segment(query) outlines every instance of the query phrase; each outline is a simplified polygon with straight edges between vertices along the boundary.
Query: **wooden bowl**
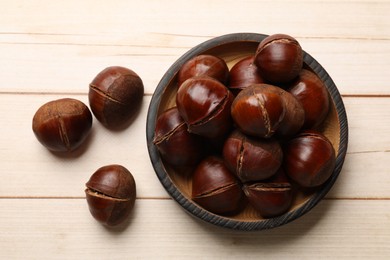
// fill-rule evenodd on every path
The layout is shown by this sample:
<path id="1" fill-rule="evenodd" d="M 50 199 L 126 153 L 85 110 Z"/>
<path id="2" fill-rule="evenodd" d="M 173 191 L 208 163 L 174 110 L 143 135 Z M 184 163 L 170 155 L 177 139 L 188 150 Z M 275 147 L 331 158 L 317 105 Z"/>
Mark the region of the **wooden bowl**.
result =
<path id="1" fill-rule="evenodd" d="M 241 59 L 254 54 L 258 45 L 267 35 L 248 33 L 237 33 L 217 37 L 200 44 L 187 52 L 172 65 L 163 77 L 157 87 L 150 103 L 147 120 L 147 141 L 150 158 L 159 180 L 170 195 L 174 199 L 187 211 L 195 217 L 218 226 L 245 231 L 266 229 L 283 225 L 303 215 L 312 209 L 328 192 L 336 180 L 341 170 L 347 150 L 348 134 L 347 118 L 342 100 L 337 88 L 331 78 L 318 62 L 304 51 L 304 59 L 305 67 L 316 73 L 325 84 L 331 98 L 331 109 L 322 127 L 321 131 L 332 143 L 336 152 L 336 166 L 329 180 L 315 192 L 298 194 L 289 212 L 277 217 L 265 219 L 260 216 L 249 206 L 238 215 L 228 217 L 217 215 L 206 210 L 191 200 L 191 178 L 186 175 L 180 174 L 163 162 L 157 149 L 153 143 L 154 133 L 157 117 L 168 108 L 175 106 L 175 99 L 177 88 L 177 75 L 179 70 L 184 63 L 195 56 L 202 54 L 212 54 L 224 59 L 230 68 Z"/>

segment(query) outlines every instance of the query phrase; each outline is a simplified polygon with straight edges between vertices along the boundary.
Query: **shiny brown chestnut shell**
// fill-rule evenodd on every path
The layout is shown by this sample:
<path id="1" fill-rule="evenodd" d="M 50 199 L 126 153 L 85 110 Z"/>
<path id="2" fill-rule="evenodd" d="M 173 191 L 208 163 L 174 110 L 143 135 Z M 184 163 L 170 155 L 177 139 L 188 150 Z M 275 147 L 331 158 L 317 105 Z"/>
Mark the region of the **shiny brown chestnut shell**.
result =
<path id="1" fill-rule="evenodd" d="M 244 58 L 239 61 L 230 69 L 229 86 L 228 86 L 234 95 L 236 95 L 243 89 L 253 84 L 265 83 L 264 79 L 261 77 L 257 67 L 254 63 L 254 56 L 251 56 Z"/>
<path id="2" fill-rule="evenodd" d="M 305 67 L 316 72 L 324 82 L 332 99 L 332 108 L 325 122 L 320 129 L 331 141 L 337 153 L 337 165 L 330 179 L 322 186 L 308 191 L 304 188 L 304 192 L 294 184 L 294 198 L 292 208 L 282 216 L 269 219 L 264 219 L 249 205 L 239 214 L 232 216 L 221 216 L 204 210 L 191 199 L 191 191 L 192 179 L 182 177 L 180 173 L 161 162 L 161 157 L 153 142 L 156 119 L 161 112 L 175 105 L 175 98 L 177 90 L 177 73 L 183 63 L 201 53 L 211 53 L 224 59 L 230 67 L 243 58 L 254 54 L 260 41 L 267 36 L 247 33 L 221 35 L 193 48 L 174 63 L 160 81 L 152 98 L 147 121 L 148 126 L 147 130 L 148 146 L 151 162 L 162 185 L 178 204 L 197 219 L 202 220 L 213 225 L 220 227 L 243 231 L 263 230 L 288 224 L 295 219 L 298 219 L 312 210 L 322 199 L 338 178 L 344 160 L 348 139 L 348 125 L 342 100 L 332 80 L 320 64 L 305 52 Z M 295 194 L 295 187 L 298 188 Z"/>
<path id="3" fill-rule="evenodd" d="M 219 81 L 223 84 L 227 84 L 229 77 L 229 70 L 227 65 L 225 61 L 217 56 L 203 54 L 194 57 L 186 62 L 181 68 L 178 73 L 178 83 L 179 87 L 186 80 L 193 77 L 204 76 L 208 76 L 215 79 Z"/>
<path id="4" fill-rule="evenodd" d="M 284 156 L 283 167 L 288 177 L 289 177 L 298 184 L 303 187 L 316 187 L 325 183 L 331 175 L 335 166 L 335 151 L 330 141 L 321 133 L 313 131 L 306 131 L 299 134 L 288 142 L 283 148 Z"/>
<path id="5" fill-rule="evenodd" d="M 305 112 L 305 121 L 303 127 L 304 129 L 314 128 L 318 126 L 323 122 L 327 115 L 330 107 L 329 95 L 325 86 L 323 82 L 319 79 L 317 75 L 307 70 L 303 69 L 299 75 L 299 78 L 293 82 L 291 86 L 288 90 L 302 105 Z"/>
<path id="6" fill-rule="evenodd" d="M 86 139 L 90 132 L 92 125 L 92 114 L 86 105 L 82 102 L 78 100 L 70 98 L 65 98 L 61 99 L 55 100 L 46 103 L 39 108 L 34 115 L 32 122 L 32 129 L 39 142 L 48 149 L 54 152 L 70 152 L 79 148 Z"/>
<path id="7" fill-rule="evenodd" d="M 285 34 L 275 34 L 267 37 L 261 41 L 256 51 L 254 62 L 258 68 L 262 78 L 272 83 L 286 83 L 297 77 L 303 66 L 303 51 L 298 41 L 294 38 Z"/>
<path id="8" fill-rule="evenodd" d="M 233 95 L 221 82 L 209 77 L 194 77 L 185 81 L 178 90 L 176 98 L 176 104 L 180 114 L 187 124 L 189 132 L 210 138 L 219 138 L 229 132 L 232 126 L 232 121 L 230 112 L 230 108 L 233 100 Z"/>
<path id="9" fill-rule="evenodd" d="M 255 84 L 250 86 L 249 86 L 240 92 L 235 98 L 231 107 L 231 113 L 235 124 L 245 134 L 257 137 L 268 138 L 272 136 L 275 132 L 283 118 L 285 113 L 285 107 L 278 87 L 266 84 Z"/>
<path id="10" fill-rule="evenodd" d="M 281 165 L 283 157 L 282 149 L 277 141 L 272 139 L 263 139 L 257 138 L 257 139 L 249 137 L 238 131 L 234 131 L 226 140 L 223 149 L 223 157 L 226 165 L 230 170 L 236 174 L 239 179 L 243 182 L 258 181 L 266 179 L 274 175 Z"/>
<path id="11" fill-rule="evenodd" d="M 187 131 L 187 125 L 180 115 L 177 107 L 173 107 L 160 114 L 157 120 L 153 142 L 160 152 L 162 158 L 172 166 L 189 166 L 194 165 L 200 161 L 204 152 L 203 141 L 200 136 L 192 134 Z"/>
<path id="12" fill-rule="evenodd" d="M 143 83 L 140 77 L 133 71 L 127 68 L 118 66 L 111 66 L 100 72 L 92 81 L 89 86 L 89 101 L 91 109 L 96 118 L 106 127 L 112 129 L 122 128 L 130 123 L 139 110 L 142 102 L 144 91 Z"/>
<path id="13" fill-rule="evenodd" d="M 249 202 L 256 211 L 259 212 L 262 217 L 266 218 L 270 218 L 282 215 L 289 210 L 292 204 L 293 198 L 293 194 L 292 185 L 291 185 L 281 169 L 272 178 L 262 182 L 257 182 L 249 184 L 245 184 L 243 187 L 244 192 Z"/>
<path id="14" fill-rule="evenodd" d="M 205 209 L 216 214 L 229 215 L 238 213 L 243 207 L 245 205 L 244 200 L 244 194 L 237 179 L 235 177 L 228 169 L 221 158 L 214 156 L 209 156 L 198 165 L 193 174 L 192 185 L 192 199 Z"/>
<path id="15" fill-rule="evenodd" d="M 299 101 L 290 93 L 280 88 L 282 100 L 284 104 L 285 110 L 285 114 L 277 130 L 276 129 L 276 134 L 280 137 L 284 138 L 285 137 L 290 137 L 294 135 L 300 131 L 305 121 L 305 111 L 300 101 Z"/>
<path id="16" fill-rule="evenodd" d="M 100 168 L 92 175 L 86 185 L 87 189 L 85 191 L 90 212 L 95 219 L 108 226 L 115 226 L 124 222 L 128 217 L 134 205 L 136 196 L 136 186 L 135 181 L 131 173 L 124 167 L 120 165 L 108 165 Z"/>

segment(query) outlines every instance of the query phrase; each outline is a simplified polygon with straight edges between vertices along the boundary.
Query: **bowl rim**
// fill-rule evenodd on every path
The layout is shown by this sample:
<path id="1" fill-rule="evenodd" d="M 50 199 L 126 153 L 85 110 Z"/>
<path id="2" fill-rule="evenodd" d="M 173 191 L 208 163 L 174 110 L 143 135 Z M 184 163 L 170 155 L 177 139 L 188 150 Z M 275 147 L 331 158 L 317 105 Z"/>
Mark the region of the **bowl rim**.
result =
<path id="1" fill-rule="evenodd" d="M 147 145 L 150 159 L 155 172 L 161 183 L 171 197 L 185 209 L 191 215 L 196 217 L 206 222 L 222 227 L 236 230 L 249 231 L 268 229 L 284 225 L 300 217 L 308 212 L 324 198 L 338 177 L 343 165 L 346 154 L 348 143 L 348 123 L 345 108 L 340 94 L 334 82 L 324 68 L 310 55 L 303 50 L 303 57 L 305 64 L 316 73 L 324 83 L 334 103 L 337 115 L 340 123 L 339 148 L 337 154 L 335 167 L 331 176 L 320 190 L 314 194 L 304 203 L 299 207 L 280 216 L 268 219 L 249 221 L 238 220 L 227 217 L 214 214 L 202 208 L 181 193 L 166 171 L 156 146 L 153 144 L 154 132 L 160 104 L 163 95 L 166 88 L 184 63 L 189 59 L 219 46 L 236 42 L 252 42 L 259 43 L 269 35 L 254 33 L 234 33 L 227 34 L 210 39 L 190 49 L 171 65 L 158 84 L 150 102 L 147 116 L 146 131 Z"/>

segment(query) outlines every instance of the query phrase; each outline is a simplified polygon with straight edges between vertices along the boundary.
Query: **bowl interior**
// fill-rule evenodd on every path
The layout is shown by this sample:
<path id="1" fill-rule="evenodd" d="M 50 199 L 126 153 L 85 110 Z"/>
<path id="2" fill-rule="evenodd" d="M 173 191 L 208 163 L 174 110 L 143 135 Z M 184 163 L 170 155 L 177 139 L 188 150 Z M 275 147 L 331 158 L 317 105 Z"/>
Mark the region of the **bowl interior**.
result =
<path id="1" fill-rule="evenodd" d="M 147 131 L 149 151 L 153 165 L 160 180 L 171 196 L 175 199 L 188 211 L 199 218 L 218 225 L 247 230 L 252 229 L 262 229 L 277 226 L 289 222 L 310 210 L 327 192 L 333 184 L 338 175 L 345 156 L 346 143 L 346 117 L 341 98 L 333 82 L 323 68 L 308 54 L 304 53 L 305 67 L 318 75 L 325 83 L 331 98 L 331 104 L 329 114 L 319 130 L 331 141 L 336 152 L 336 168 L 328 182 L 315 191 L 299 192 L 296 196 L 291 210 L 282 216 L 270 219 L 264 219 L 249 205 L 240 214 L 226 217 L 216 215 L 203 209 L 191 200 L 191 178 L 189 173 L 185 174 L 170 167 L 163 162 L 152 142 L 156 119 L 162 112 L 175 105 L 175 101 L 177 89 L 177 73 L 183 63 L 195 56 L 201 54 L 212 54 L 225 60 L 229 68 L 243 58 L 254 54 L 259 43 L 266 36 L 258 34 L 233 34 L 211 40 L 194 48 L 183 56 L 170 68 L 161 81 L 154 95 L 149 109 Z M 342 129 L 345 133 L 341 134 Z"/>

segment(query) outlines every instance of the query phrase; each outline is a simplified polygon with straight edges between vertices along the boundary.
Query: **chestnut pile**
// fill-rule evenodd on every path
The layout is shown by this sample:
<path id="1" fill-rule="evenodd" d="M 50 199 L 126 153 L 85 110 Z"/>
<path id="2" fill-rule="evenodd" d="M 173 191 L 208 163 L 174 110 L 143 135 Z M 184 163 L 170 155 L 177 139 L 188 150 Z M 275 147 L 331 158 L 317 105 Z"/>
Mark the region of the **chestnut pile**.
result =
<path id="1" fill-rule="evenodd" d="M 248 203 L 264 218 L 270 218 L 286 213 L 292 206 L 296 191 L 314 190 L 326 182 L 331 175 L 335 166 L 335 151 L 330 141 L 319 131 L 328 113 L 330 100 L 323 82 L 312 72 L 304 67 L 303 54 L 300 44 L 295 38 L 282 34 L 276 34 L 267 37 L 261 42 L 253 55 L 237 62 L 230 70 L 224 60 L 216 56 L 204 54 L 194 57 L 183 65 L 177 75 L 178 87 L 175 106 L 161 113 L 157 119 L 155 133 L 153 141 L 165 162 L 175 169 L 191 169 L 192 189 L 192 200 L 210 212 L 222 215 L 232 215 L 240 213 Z"/>

